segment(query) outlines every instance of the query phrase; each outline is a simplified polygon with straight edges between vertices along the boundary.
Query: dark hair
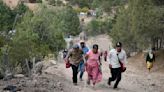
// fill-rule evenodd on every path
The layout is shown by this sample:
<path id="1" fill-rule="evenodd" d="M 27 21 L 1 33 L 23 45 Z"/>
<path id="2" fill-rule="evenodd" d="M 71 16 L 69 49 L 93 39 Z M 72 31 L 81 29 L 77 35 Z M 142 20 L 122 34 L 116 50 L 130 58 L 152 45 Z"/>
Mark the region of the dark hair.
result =
<path id="1" fill-rule="evenodd" d="M 155 47 L 154 48 L 153 46 L 152 51 L 155 51 Z"/>
<path id="2" fill-rule="evenodd" d="M 85 44 L 85 42 L 80 42 L 80 44 Z"/>
<path id="3" fill-rule="evenodd" d="M 98 50 L 98 46 L 99 45 L 95 44 L 93 45 L 93 49 L 97 48 Z"/>

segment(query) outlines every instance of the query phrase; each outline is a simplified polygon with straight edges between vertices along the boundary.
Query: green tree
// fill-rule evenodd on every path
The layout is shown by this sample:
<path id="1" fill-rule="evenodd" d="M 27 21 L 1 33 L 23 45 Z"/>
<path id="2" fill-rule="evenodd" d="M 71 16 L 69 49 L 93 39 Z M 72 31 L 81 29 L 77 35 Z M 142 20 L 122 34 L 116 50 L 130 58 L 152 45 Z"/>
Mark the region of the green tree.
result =
<path id="1" fill-rule="evenodd" d="M 2 72 L 3 73 L 8 70 L 10 71 L 9 66 L 11 69 L 10 65 L 11 66 L 13 65 L 11 64 L 16 65 L 12 63 L 9 63 L 10 58 L 9 53 L 11 49 L 10 43 L 11 45 L 12 41 L 12 38 L 14 37 L 12 37 L 14 33 L 15 25 L 19 22 L 17 22 L 21 17 L 16 16 L 19 15 L 17 14 L 23 15 L 23 13 L 25 13 L 27 9 L 23 4 L 19 4 L 17 7 L 12 10 L 1 1 L 0 2 L 0 19 L 1 17 L 0 24 L 0 28 L 1 26 L 0 33 L 0 52 L 1 50 L 0 55 L 1 59 L 0 63 L 1 61 L 0 72 Z"/>
<path id="2" fill-rule="evenodd" d="M 15 14 L 14 12 L 1 1 L 0 2 L 0 29 L 1 27 L 0 31 L 7 31 L 11 30 L 14 22 Z"/>
<path id="3" fill-rule="evenodd" d="M 42 0 L 36 0 L 36 3 L 42 3 Z"/>
<path id="4" fill-rule="evenodd" d="M 34 15 L 32 12 L 28 12 L 24 15 L 22 20 L 16 27 L 16 34 L 12 37 L 12 41 L 10 45 L 9 43 L 10 48 L 9 51 L 9 55 L 10 65 L 12 65 L 13 71 L 16 66 L 20 65 L 23 67 L 25 64 L 25 62 L 26 60 L 31 61 L 35 58 L 42 58 L 48 54 L 52 52 L 55 56 L 56 57 L 61 49 L 65 48 L 65 42 L 63 37 L 63 33 L 58 30 L 59 25 L 58 24 L 56 21 L 58 21 L 58 17 L 57 14 L 58 10 L 49 9 L 49 8 L 44 7 L 39 11 L 37 11 Z M 42 12 L 43 11 L 45 12 Z"/>
<path id="5" fill-rule="evenodd" d="M 29 11 L 29 8 L 22 3 L 18 4 L 16 8 L 14 10 L 16 14 L 22 15 L 26 12 Z"/>
<path id="6" fill-rule="evenodd" d="M 158 37 L 159 33 L 160 33 L 158 29 L 160 27 L 159 24 L 159 14 L 157 14 L 157 12 L 151 0 L 141 0 L 143 1 L 130 0 L 128 4 L 128 8 L 124 8 L 120 9 L 121 12 L 119 13 L 117 18 L 116 23 L 113 28 L 111 35 L 113 38 L 115 42 L 120 41 L 122 41 L 127 49 L 131 51 L 139 51 L 149 47 L 149 45 L 152 45 L 152 39 L 153 41 L 154 37 Z"/>
<path id="7" fill-rule="evenodd" d="M 90 22 L 87 27 L 87 30 L 88 34 L 93 35 L 106 34 L 110 33 L 113 25 L 112 26 L 113 22 L 113 19 L 109 18 L 107 18 L 103 20 L 101 19 L 95 19 Z"/>
<path id="8" fill-rule="evenodd" d="M 79 30 L 80 22 L 76 12 L 74 11 L 72 7 L 68 6 L 62 9 L 62 10 L 58 12 L 57 16 L 60 17 L 58 19 L 58 23 L 59 25 L 58 30 L 59 30 L 65 34 L 76 35 L 80 33 L 80 28 Z"/>
<path id="9" fill-rule="evenodd" d="M 164 1 L 162 0 L 152 0 L 154 4 L 160 6 L 164 5 Z"/>
<path id="10" fill-rule="evenodd" d="M 27 7 L 22 3 L 18 4 L 18 6 L 12 10 L 2 2 L 0 0 L 0 20 L 1 18 L 0 23 L 0 29 L 1 27 L 0 31 L 7 31 L 12 30 L 13 25 L 15 21 L 17 14 L 19 15 L 19 19 L 20 18 L 22 14 L 23 14 L 30 9 L 27 8 L 29 7 Z"/>
<path id="11" fill-rule="evenodd" d="M 120 5 L 125 5 L 126 1 L 127 0 L 104 0 L 101 4 L 101 6 L 105 12 L 110 13 L 112 8 L 122 6 Z"/>
<path id="12" fill-rule="evenodd" d="M 86 7 L 91 8 L 91 3 L 92 5 L 93 0 L 70 0 L 69 2 L 74 5 L 77 5 L 81 8 Z"/>
<path id="13" fill-rule="evenodd" d="M 103 1 L 101 0 L 93 0 L 92 4 L 91 5 L 91 6 L 93 9 L 98 8 L 100 7 Z"/>
<path id="14" fill-rule="evenodd" d="M 49 5 L 58 6 L 64 5 L 63 4 L 62 0 L 47 0 Z"/>

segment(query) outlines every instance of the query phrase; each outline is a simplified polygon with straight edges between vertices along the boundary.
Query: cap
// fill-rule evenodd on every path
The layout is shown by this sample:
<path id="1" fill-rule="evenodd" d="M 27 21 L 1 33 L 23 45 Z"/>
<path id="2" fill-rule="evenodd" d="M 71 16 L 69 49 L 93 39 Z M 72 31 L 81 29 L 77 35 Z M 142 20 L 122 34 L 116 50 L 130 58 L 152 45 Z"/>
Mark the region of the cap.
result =
<path id="1" fill-rule="evenodd" d="M 80 45 L 76 44 L 72 47 L 75 49 L 79 48 L 79 46 Z"/>
<path id="2" fill-rule="evenodd" d="M 117 42 L 116 45 L 116 47 L 122 47 L 122 43 L 121 42 Z"/>

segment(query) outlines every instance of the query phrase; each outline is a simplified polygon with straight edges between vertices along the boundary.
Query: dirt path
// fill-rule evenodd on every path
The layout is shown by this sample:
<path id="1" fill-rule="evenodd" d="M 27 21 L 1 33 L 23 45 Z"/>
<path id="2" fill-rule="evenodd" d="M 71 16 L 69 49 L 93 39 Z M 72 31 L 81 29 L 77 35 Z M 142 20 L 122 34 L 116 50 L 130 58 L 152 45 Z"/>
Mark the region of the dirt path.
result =
<path id="1" fill-rule="evenodd" d="M 73 84 L 71 82 L 72 73 L 71 69 L 66 69 L 64 65 L 64 64 L 60 63 L 58 67 L 59 67 L 61 71 L 60 71 L 66 79 L 70 81 L 70 84 L 72 87 L 73 88 L 69 90 L 73 92 L 78 92 L 77 90 L 74 90 L 74 88 L 78 88 L 79 92 L 109 92 L 109 91 L 116 92 L 163 92 L 164 88 L 163 86 L 164 82 L 164 75 L 162 74 L 153 72 L 149 74 L 150 73 L 143 71 L 145 72 L 136 72 L 136 69 L 131 67 L 132 66 L 128 65 L 128 69 L 127 70 L 122 76 L 123 76 L 122 80 L 119 85 L 119 89 L 117 90 L 113 90 L 111 85 L 111 87 L 110 88 L 107 84 L 107 81 L 110 75 L 110 69 L 109 71 L 107 62 L 103 62 L 103 78 L 102 82 L 97 84 L 95 88 L 91 88 L 93 87 L 91 86 L 86 85 L 86 80 L 87 80 L 86 76 L 87 76 L 85 72 L 84 77 L 84 81 L 81 82 L 81 81 L 78 82 L 78 86 L 73 86 Z"/>
<path id="2" fill-rule="evenodd" d="M 159 72 L 154 69 L 153 70 L 151 73 L 148 73 L 147 69 L 145 67 L 144 58 L 142 55 L 138 55 L 138 56 L 128 59 L 127 71 L 126 72 L 122 74 L 122 79 L 118 87 L 120 87 L 116 90 L 113 90 L 112 86 L 109 87 L 107 84 L 107 79 L 108 81 L 109 76 L 111 76 L 110 71 L 108 67 L 108 63 L 107 62 L 103 62 L 102 68 L 103 70 L 103 78 L 102 82 L 98 83 L 95 88 L 91 88 L 93 87 L 91 86 L 86 85 L 86 81 L 87 79 L 86 77 L 87 75 L 85 71 L 84 77 L 84 81 L 78 81 L 78 86 L 73 86 L 71 78 L 72 78 L 72 72 L 71 68 L 67 69 L 65 67 L 64 63 L 59 63 L 58 66 L 59 70 L 59 74 L 62 74 L 66 80 L 69 80 L 71 88 L 70 87 L 70 92 L 163 92 L 164 88 L 163 83 L 164 85 L 164 74 L 161 72 Z M 98 38 L 96 41 L 92 38 L 86 43 L 90 45 L 96 43 L 100 45 L 100 49 L 104 50 L 108 50 L 110 48 L 107 46 L 111 45 L 110 40 L 107 40 L 108 37 L 104 36 L 98 36 Z M 155 66 L 156 68 L 156 65 Z"/>

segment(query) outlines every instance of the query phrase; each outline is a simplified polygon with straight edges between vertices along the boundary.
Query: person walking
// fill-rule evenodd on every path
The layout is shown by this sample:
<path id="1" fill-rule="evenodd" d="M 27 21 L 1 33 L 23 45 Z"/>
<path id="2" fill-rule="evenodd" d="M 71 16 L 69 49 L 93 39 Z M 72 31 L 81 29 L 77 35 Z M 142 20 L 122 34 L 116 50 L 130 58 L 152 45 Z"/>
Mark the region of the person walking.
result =
<path id="1" fill-rule="evenodd" d="M 111 71 L 111 77 L 109 77 L 108 81 L 108 85 L 111 85 L 111 82 L 116 80 L 116 81 L 113 88 L 116 89 L 117 88 L 119 83 L 121 80 L 122 72 L 122 68 L 124 68 L 125 71 L 125 68 L 126 70 L 125 65 L 127 61 L 127 58 L 126 53 L 122 48 L 122 44 L 123 43 L 119 42 L 117 43 L 116 44 L 116 48 L 111 50 L 110 51 L 108 57 L 109 57 L 108 61 L 109 63 L 109 67 Z M 121 67 L 122 65 L 123 67 Z"/>
<path id="2" fill-rule="evenodd" d="M 80 64 L 79 65 L 80 76 L 79 77 L 81 81 L 83 81 L 83 77 L 82 79 L 85 69 L 84 62 L 84 60 L 81 60 Z M 86 46 L 85 41 L 81 40 L 83 41 L 80 41 L 80 49 L 82 50 L 84 55 L 86 55 L 86 54 L 89 50 L 90 49 Z"/>
<path id="3" fill-rule="evenodd" d="M 68 53 L 67 58 L 66 56 L 66 61 L 70 63 L 72 68 L 73 74 L 73 78 L 72 76 L 73 82 L 74 83 L 72 84 L 77 85 L 77 78 L 78 72 L 78 68 L 80 61 L 83 59 L 82 54 L 83 56 L 83 52 L 79 47 L 79 45 L 75 45 L 74 44 L 73 49 L 71 49 Z"/>
<path id="4" fill-rule="evenodd" d="M 94 46 L 93 44 L 93 49 L 91 50 L 86 54 L 87 62 L 85 62 L 86 68 L 86 70 L 88 74 L 88 79 L 87 84 L 90 85 L 90 81 L 92 81 L 93 85 L 94 86 L 96 86 L 94 85 L 102 80 L 102 73 L 100 67 L 101 64 L 100 59 L 100 53 L 98 51 L 98 46 L 96 43 Z"/>
<path id="5" fill-rule="evenodd" d="M 151 69 L 153 66 L 154 61 L 155 63 L 155 58 L 154 49 L 150 49 L 147 55 L 146 60 L 147 68 L 149 71 L 149 73 Z"/>

